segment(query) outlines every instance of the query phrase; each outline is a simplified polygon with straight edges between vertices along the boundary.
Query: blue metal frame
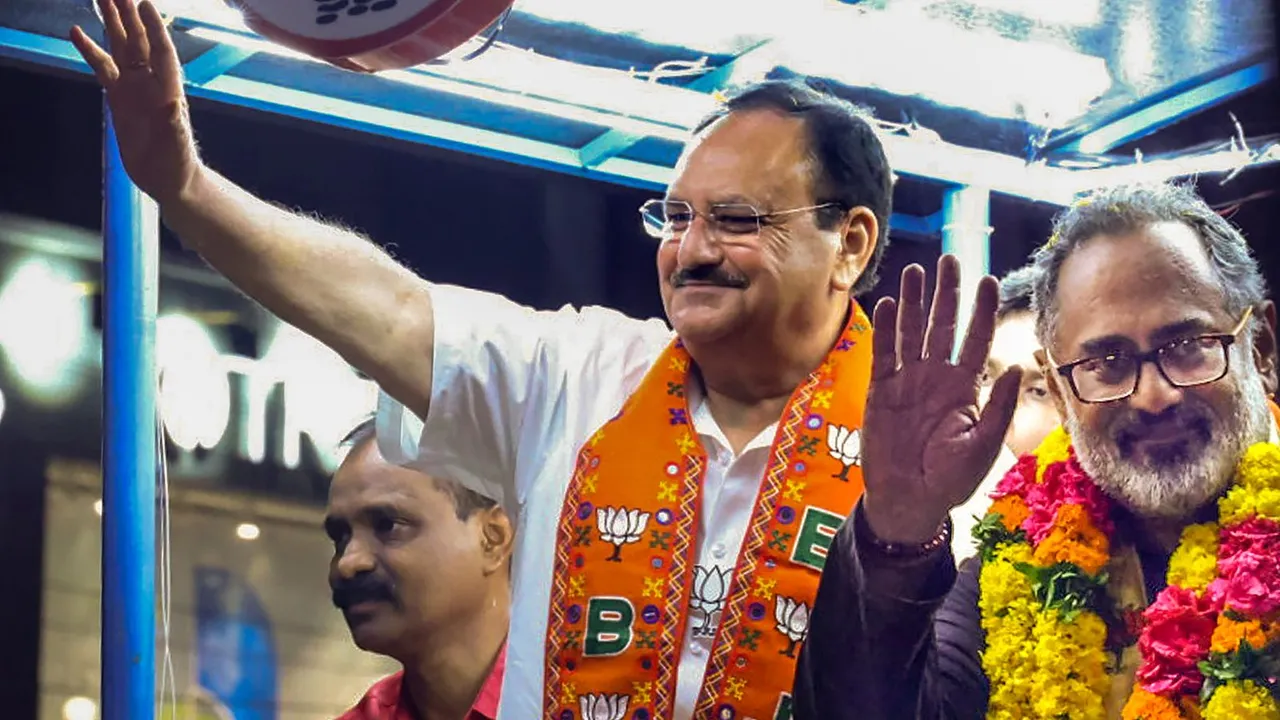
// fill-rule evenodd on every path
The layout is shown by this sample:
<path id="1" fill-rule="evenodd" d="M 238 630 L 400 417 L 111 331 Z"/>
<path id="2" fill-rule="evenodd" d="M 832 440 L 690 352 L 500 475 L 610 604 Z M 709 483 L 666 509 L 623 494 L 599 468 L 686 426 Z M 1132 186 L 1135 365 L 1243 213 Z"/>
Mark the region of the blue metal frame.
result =
<path id="1" fill-rule="evenodd" d="M 257 54 L 253 51 L 224 44 L 218 44 L 206 52 L 186 63 L 183 68 L 185 82 L 195 85 L 202 85 L 227 72 L 237 65 Z"/>
<path id="2" fill-rule="evenodd" d="M 1172 125 L 1186 117 L 1221 103 L 1268 82 L 1277 74 L 1273 62 L 1269 60 L 1259 61 L 1255 60 L 1244 66 L 1222 73 L 1198 77 L 1179 84 L 1116 113 L 1093 126 L 1074 131 L 1050 142 L 1043 150 L 1047 153 L 1101 154 Z"/>
<path id="3" fill-rule="evenodd" d="M 103 476 L 101 703 L 103 720 L 149 720 L 155 716 L 156 510 L 156 377 L 154 345 L 158 282 L 159 225 L 155 207 L 131 182 L 123 165 L 106 108 L 104 151 Z"/>
<path id="4" fill-rule="evenodd" d="M 645 138 L 619 130 L 610 130 L 597 137 L 578 151 L 579 162 L 585 167 L 596 167 L 610 158 L 615 157 Z M 733 60 L 694 80 L 686 85 L 689 89 L 709 93 L 727 87 L 736 73 L 743 65 L 765 53 L 770 43 L 766 41 L 758 44 L 747 50 Z"/>
<path id="5" fill-rule="evenodd" d="M 978 281 L 989 273 L 990 254 L 989 243 L 991 229 L 989 222 L 990 192 L 984 188 L 968 186 L 956 186 L 948 189 L 944 194 L 941 213 L 942 253 L 955 255 L 960 263 L 961 280 L 959 308 L 972 308 Z M 959 316 L 954 350 L 957 354 L 961 346 L 961 340 L 967 330 L 968 313 L 962 310 Z"/>
<path id="6" fill-rule="evenodd" d="M 507 119 L 501 127 L 483 128 L 430 116 L 430 110 L 422 111 L 433 103 L 444 110 L 451 101 L 448 94 L 410 87 L 394 87 L 392 93 L 416 93 L 416 111 L 397 111 L 394 95 L 379 105 L 368 103 L 360 93 L 343 96 L 325 91 L 304 91 L 285 82 L 245 77 L 234 72 L 217 75 L 245 59 L 240 53 L 218 49 L 209 57 L 202 56 L 190 62 L 190 79 L 203 82 L 188 82 L 188 94 L 195 99 L 206 98 L 343 128 L 410 141 L 629 186 L 651 189 L 664 187 L 672 173 L 671 159 L 647 161 L 618 155 L 630 139 L 607 133 L 586 145 L 524 136 L 521 118 L 527 118 L 529 127 L 547 120 L 536 113 L 506 108 Z M 1046 181 L 1043 173 L 1056 173 L 1059 180 L 1067 180 L 1070 172 L 1053 168 L 1027 168 L 1027 182 L 1009 176 L 1009 171 L 1026 167 L 1022 159 L 985 151 L 942 145 L 936 154 L 918 144 L 909 163 L 899 162 L 898 173 L 949 184 L 969 183 L 976 173 L 991 183 L 992 190 L 1052 204 L 1068 203 L 1072 193 Z M 64 40 L 0 27 L 0 56 L 88 73 L 71 44 Z M 703 81 L 711 85 L 730 75 L 753 53 L 745 53 L 733 66 L 709 73 Z M 989 162 L 993 178 L 978 167 Z M 959 160 L 957 150 L 973 154 Z"/>
<path id="7" fill-rule="evenodd" d="M 210 100 L 369 134 L 605 181 L 660 193 L 665 190 L 672 169 L 666 166 L 615 157 L 604 158 L 590 168 L 583 165 L 578 150 L 560 145 L 322 95 L 220 73 L 251 56 L 253 52 L 221 44 L 184 65 L 189 97 Z M 70 42 L 0 27 L 0 54 L 7 48 L 24 48 L 18 59 L 55 65 L 84 73 L 90 72 Z M 926 219 L 894 214 L 891 226 L 910 236 L 936 237 L 939 225 Z M 719 83 L 731 73 L 724 67 L 699 79 Z"/>

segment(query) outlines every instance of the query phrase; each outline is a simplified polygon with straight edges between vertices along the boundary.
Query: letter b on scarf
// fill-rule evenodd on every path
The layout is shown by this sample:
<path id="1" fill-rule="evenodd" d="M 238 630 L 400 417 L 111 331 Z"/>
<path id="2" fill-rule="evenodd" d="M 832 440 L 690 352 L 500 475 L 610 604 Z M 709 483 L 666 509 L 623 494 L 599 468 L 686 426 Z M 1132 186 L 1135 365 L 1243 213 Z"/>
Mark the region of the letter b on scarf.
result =
<path id="1" fill-rule="evenodd" d="M 630 646 L 633 637 L 634 607 L 627 599 L 618 597 L 596 597 L 590 599 L 588 603 L 583 655 L 590 656 L 613 656 L 621 654 Z"/>

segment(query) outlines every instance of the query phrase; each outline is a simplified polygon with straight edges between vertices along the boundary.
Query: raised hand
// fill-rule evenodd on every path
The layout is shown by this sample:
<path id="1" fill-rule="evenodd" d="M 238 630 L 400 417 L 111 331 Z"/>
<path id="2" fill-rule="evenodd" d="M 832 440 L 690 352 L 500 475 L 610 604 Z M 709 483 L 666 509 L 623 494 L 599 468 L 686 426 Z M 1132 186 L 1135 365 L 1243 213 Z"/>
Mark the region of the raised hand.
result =
<path id="1" fill-rule="evenodd" d="M 127 171 L 138 187 L 161 203 L 181 196 L 199 172 L 200 166 L 192 133 L 178 56 L 159 12 L 149 0 L 135 7 L 134 0 L 97 0 L 102 15 L 110 53 L 100 47 L 77 26 L 71 31 L 71 39 L 105 90 L 122 157 Z"/>
<path id="2" fill-rule="evenodd" d="M 921 543 L 933 538 L 952 508 L 966 501 L 980 484 L 996 458 L 1016 405 L 1021 369 L 1013 367 L 996 381 L 986 406 L 979 412 L 978 393 L 994 329 L 999 286 L 993 277 L 984 277 L 978 285 L 975 306 L 957 363 L 951 361 L 957 322 L 959 263 L 952 255 L 939 259 L 936 286 L 927 326 L 923 302 L 925 274 L 919 265 L 908 266 L 902 273 L 899 301 L 884 297 L 874 308 L 873 367 L 863 432 L 864 512 L 871 531 L 884 542 Z"/>

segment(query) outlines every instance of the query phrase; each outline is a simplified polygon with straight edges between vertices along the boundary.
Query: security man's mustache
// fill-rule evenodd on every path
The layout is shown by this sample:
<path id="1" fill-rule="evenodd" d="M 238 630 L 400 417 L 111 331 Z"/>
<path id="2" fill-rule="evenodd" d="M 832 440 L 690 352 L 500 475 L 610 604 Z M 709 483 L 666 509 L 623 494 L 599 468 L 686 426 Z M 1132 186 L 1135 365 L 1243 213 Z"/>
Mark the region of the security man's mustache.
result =
<path id="1" fill-rule="evenodd" d="M 726 269 L 723 265 L 715 265 L 706 264 L 677 269 L 670 277 L 669 281 L 673 288 L 679 288 L 691 284 L 709 285 L 733 288 L 745 288 L 748 283 L 747 278 Z"/>
<path id="2" fill-rule="evenodd" d="M 332 601 L 335 607 L 343 610 L 363 602 L 378 601 L 384 601 L 394 604 L 396 600 L 393 588 L 390 582 L 369 574 L 360 574 L 348 580 L 342 580 L 332 585 Z"/>

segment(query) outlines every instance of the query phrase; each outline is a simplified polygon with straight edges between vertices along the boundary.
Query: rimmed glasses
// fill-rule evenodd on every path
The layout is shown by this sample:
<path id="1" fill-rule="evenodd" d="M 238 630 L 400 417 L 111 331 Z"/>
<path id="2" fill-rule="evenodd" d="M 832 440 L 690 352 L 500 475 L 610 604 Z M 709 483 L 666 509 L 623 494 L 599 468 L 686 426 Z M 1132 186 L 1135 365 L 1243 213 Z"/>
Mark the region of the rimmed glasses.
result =
<path id="1" fill-rule="evenodd" d="M 1229 349 L 1246 325 L 1254 310 L 1250 306 L 1230 333 L 1208 334 L 1175 340 L 1146 352 L 1137 353 L 1119 352 L 1087 358 L 1057 366 L 1057 372 L 1066 379 L 1076 397 L 1083 403 L 1107 403 L 1128 398 L 1136 392 L 1141 376 L 1141 368 L 1148 363 L 1153 364 L 1164 379 L 1174 387 L 1185 388 L 1208 384 L 1224 378 L 1229 369 Z"/>
<path id="2" fill-rule="evenodd" d="M 661 240 L 669 240 L 683 237 L 696 217 L 701 217 L 706 221 L 712 235 L 718 239 L 734 238 L 749 239 L 758 234 L 762 226 L 774 218 L 836 206 L 833 202 L 769 212 L 761 212 L 749 204 L 718 204 L 710 206 L 706 213 L 699 212 L 688 202 L 677 200 L 655 199 L 644 203 L 639 209 L 645 231 L 651 237 Z"/>

